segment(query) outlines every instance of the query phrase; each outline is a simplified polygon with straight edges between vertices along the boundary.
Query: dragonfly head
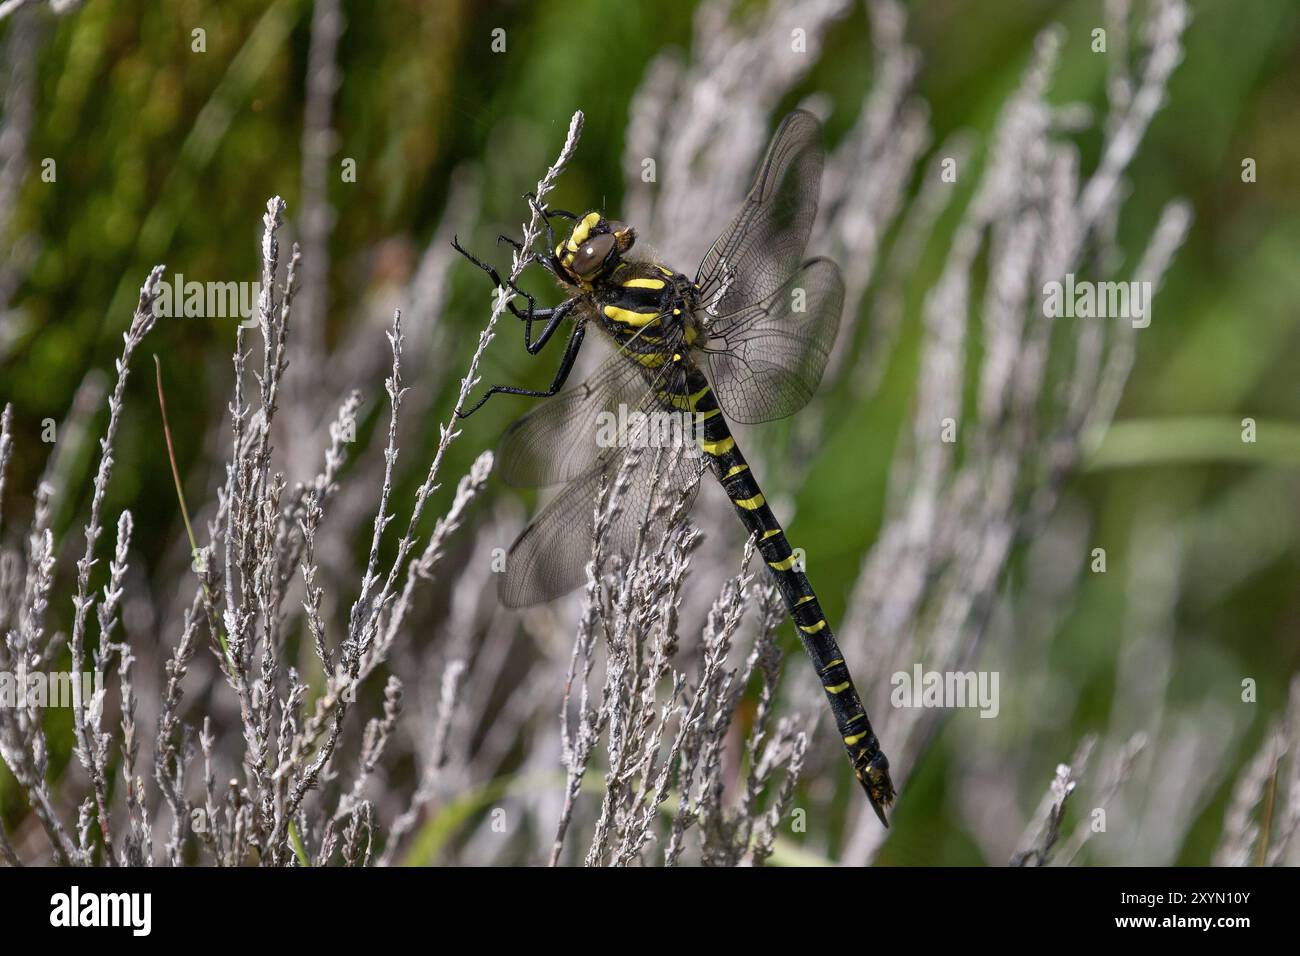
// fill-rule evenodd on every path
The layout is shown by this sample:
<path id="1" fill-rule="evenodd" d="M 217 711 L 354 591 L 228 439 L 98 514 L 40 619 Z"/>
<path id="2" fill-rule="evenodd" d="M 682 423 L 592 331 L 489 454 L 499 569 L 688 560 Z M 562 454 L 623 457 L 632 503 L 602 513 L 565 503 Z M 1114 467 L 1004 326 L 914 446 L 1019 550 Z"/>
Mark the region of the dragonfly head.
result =
<path id="1" fill-rule="evenodd" d="M 606 219 L 598 212 L 592 211 L 578 220 L 569 238 L 555 247 L 555 258 L 560 266 L 577 284 L 588 286 L 597 279 L 616 268 L 624 254 L 632 247 L 636 237 L 635 229 L 623 223 Z"/>

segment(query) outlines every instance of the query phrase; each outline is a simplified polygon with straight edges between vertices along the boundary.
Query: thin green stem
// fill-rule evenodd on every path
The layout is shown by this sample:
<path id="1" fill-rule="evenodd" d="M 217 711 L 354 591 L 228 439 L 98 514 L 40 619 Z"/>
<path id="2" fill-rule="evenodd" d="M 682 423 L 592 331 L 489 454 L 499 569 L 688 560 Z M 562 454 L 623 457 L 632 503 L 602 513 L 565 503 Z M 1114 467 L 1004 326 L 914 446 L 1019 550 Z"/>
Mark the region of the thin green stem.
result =
<path id="1" fill-rule="evenodd" d="M 191 549 L 191 561 L 197 555 L 199 550 L 190 519 L 177 464 L 167 413 L 164 390 L 161 375 L 161 367 L 159 357 L 154 353 L 156 377 L 156 385 L 164 433 L 170 465 L 182 517 Z M 233 666 L 224 632 L 218 631 L 217 637 L 228 665 Z M 211 595 L 205 582 L 201 581 L 205 596 L 211 602 Z"/>
<path id="2" fill-rule="evenodd" d="M 1093 471 L 1115 468 L 1216 462 L 1300 467 L 1300 424 L 1283 420 L 1256 419 L 1249 429 L 1241 419 L 1223 417 L 1177 417 L 1127 420 L 1113 423 L 1085 462 L 1086 470 Z"/>
<path id="3" fill-rule="evenodd" d="M 156 373 L 156 383 L 165 439 L 173 478 L 181 512 L 191 549 L 191 557 L 197 554 L 198 548 L 186 502 L 176 460 L 168 419 L 159 358 L 155 353 L 153 356 Z"/>

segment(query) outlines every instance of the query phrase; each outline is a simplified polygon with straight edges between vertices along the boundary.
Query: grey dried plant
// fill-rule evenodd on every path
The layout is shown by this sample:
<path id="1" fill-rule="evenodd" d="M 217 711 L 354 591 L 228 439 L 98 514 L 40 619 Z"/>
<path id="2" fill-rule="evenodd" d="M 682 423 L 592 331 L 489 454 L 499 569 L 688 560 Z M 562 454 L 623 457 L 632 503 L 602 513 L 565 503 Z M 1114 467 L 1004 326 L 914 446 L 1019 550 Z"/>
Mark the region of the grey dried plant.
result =
<path id="1" fill-rule="evenodd" d="M 598 814 L 585 859 L 586 865 L 678 864 L 693 827 L 698 861 L 713 864 L 762 863 L 771 853 L 777 822 L 786 815 L 807 741 L 795 718 L 781 721 L 769 740 L 773 701 L 782 662 L 775 631 L 785 612 L 773 588 L 760 592 L 748 570 L 755 542 L 746 545 L 738 574 L 725 582 L 707 617 L 693 673 L 680 669 L 679 607 L 700 533 L 685 514 L 693 497 L 688 489 L 673 489 L 658 481 L 633 552 L 625 561 L 610 553 L 610 532 L 626 502 L 627 484 L 643 452 L 633 449 L 596 504 L 593 548 L 583 613 L 565 681 L 562 752 L 567 774 L 564 805 L 551 854 L 551 865 L 560 864 L 582 786 L 604 741 L 604 768 Z M 755 674 L 762 701 L 743 743 L 749 767 L 737 803 L 728 792 L 736 756 L 730 752 L 738 709 Z M 752 647 L 740 669 L 727 666 L 747 610 L 757 608 Z M 603 679 L 597 691 L 592 685 L 598 649 L 603 649 Z M 652 473 L 672 471 L 661 448 Z"/>
<path id="2" fill-rule="evenodd" d="M 285 371 L 299 255 L 295 248 L 278 287 L 284 202 L 275 197 L 264 215 L 262 292 L 258 313 L 262 360 L 254 389 L 246 388 L 248 350 L 242 326 L 236 334 L 233 399 L 230 404 L 231 455 L 203 545 L 194 544 L 190 605 L 166 668 L 154 753 L 154 784 L 171 817 L 163 858 L 175 866 L 193 859 L 221 864 L 369 862 L 376 828 L 374 805 L 364 794 L 402 713 L 401 680 L 388 677 L 382 715 L 366 724 L 352 786 L 339 785 L 332 761 L 359 683 L 383 663 L 401 628 L 419 581 L 431 578 L 447 540 L 486 481 L 492 456 L 481 455 L 421 554 L 414 556 L 422 512 L 435 489 L 445 448 L 460 434 L 448 423 L 390 563 L 381 562 L 381 542 L 392 519 L 397 423 L 403 396 L 401 314 L 396 312 L 388 338 L 393 360 L 386 387 L 390 408 L 388 441 L 369 558 L 344 629 L 323 620 L 314 549 L 338 483 L 360 398 L 353 393 L 343 399 L 318 475 L 291 488 L 273 466 L 273 431 Z M 161 265 L 148 276 L 124 341 L 85 532 L 85 553 L 78 562 L 72 633 L 67 639 L 75 675 L 94 667 L 95 695 L 86 701 L 73 681 L 75 752 L 89 782 L 74 837 L 61 820 L 48 786 L 43 719 L 35 704 L 0 712 L 0 737 L 5 763 L 17 777 L 48 836 L 50 858 L 58 863 L 137 865 L 154 860 L 156 853 L 144 781 L 136 772 L 139 751 L 135 654 L 114 636 L 128 568 L 131 515 L 123 511 L 102 597 L 91 591 L 105 494 L 114 466 L 113 449 L 133 357 L 156 321 L 154 304 L 163 272 Z M 49 486 L 41 486 L 22 588 L 6 589 L 3 617 L 8 623 L 0 664 L 11 670 L 51 663 L 59 642 L 43 625 L 54 575 L 55 549 L 49 522 Z M 183 712 L 184 682 L 205 642 L 237 707 L 236 733 L 242 744 L 239 775 L 220 787 L 213 769 L 219 741 L 207 716 L 197 737 L 205 760 L 202 780 L 192 780 L 195 729 Z M 290 583 L 302 574 L 302 624 L 315 650 L 325 683 L 315 691 L 285 659 Z M 108 785 L 113 735 L 105 727 L 105 675 L 118 660 L 123 813 L 115 813 Z M 12 454 L 11 408 L 5 407 L 0 444 L 0 482 Z M 309 806 L 308 796 L 330 784 L 332 808 Z M 90 611 L 98 624 L 98 644 L 87 662 Z M 443 705 L 449 719 L 455 696 Z M 472 370 L 462 389 L 473 387 Z"/>
<path id="3" fill-rule="evenodd" d="M 53 511 L 69 495 L 57 450 L 34 494 L 32 526 L 0 540 L 0 671 L 49 670 L 66 654 L 96 690 L 73 699 L 72 766 L 55 780 L 40 707 L 0 708 L 0 753 L 29 811 L 0 836 L 5 864 L 399 865 L 405 863 L 655 865 L 872 862 L 887 836 L 846 777 L 809 669 L 783 666 L 782 602 L 749 567 L 754 549 L 715 508 L 688 510 L 689 496 L 668 486 L 649 504 L 632 561 L 615 556 L 610 539 L 639 450 L 599 494 L 586 588 L 569 600 L 513 616 L 496 606 L 494 553 L 519 525 L 520 509 L 506 498 L 484 508 L 494 457 L 482 451 L 433 513 L 451 443 L 472 441 L 458 421 L 528 260 L 516 251 L 458 383 L 447 357 L 456 332 L 441 322 L 455 259 L 448 239 L 473 226 L 481 197 L 473 173 L 457 171 L 444 214 L 408 283 L 354 321 L 332 349 L 323 334 L 333 211 L 323 182 L 333 145 L 340 5 L 320 2 L 311 23 L 298 247 L 283 249 L 286 204 L 272 198 L 262 220 L 261 281 L 255 328 L 236 332 L 228 404 L 210 423 L 207 458 L 177 488 L 198 489 L 185 559 L 146 570 L 133 561 L 131 513 L 105 514 L 128 377 L 153 324 L 162 266 L 145 279 L 111 380 L 88 376 L 60 434 L 84 433 L 107 406 L 65 636 L 46 623 L 63 594 Z M 936 144 L 901 2 L 866 0 L 873 50 L 873 86 L 828 159 L 813 249 L 850 265 L 842 329 L 822 389 L 866 403 L 878 391 L 919 297 L 919 367 L 876 538 L 847 591 L 839 636 L 892 764 L 905 814 L 909 779 L 942 732 L 960 743 L 945 785 L 986 861 L 1031 864 L 1173 862 L 1246 729 L 1237 720 L 1168 702 L 1170 641 L 1185 527 L 1167 515 L 1136 531 L 1150 542 L 1126 586 L 1134 595 L 1110 723 L 1059 756 L 1048 788 L 1013 733 L 889 703 L 889 675 L 913 669 L 960 671 L 1014 661 L 1020 674 L 1049 673 L 1048 640 L 1080 585 L 1088 530 L 1063 491 L 1112 420 L 1134 361 L 1138 336 L 1126 322 L 1052 323 L 1038 290 L 1072 272 L 1160 285 L 1191 224 L 1188 203 L 1171 199 L 1142 250 L 1118 248 L 1127 171 L 1167 93 L 1189 17 L 1183 0 L 1151 0 L 1137 32 L 1127 0 L 1104 5 L 1113 48 L 1103 115 L 1050 100 L 1064 33 L 1045 29 L 987 140 L 965 129 Z M 690 50 L 660 55 L 645 74 L 629 112 L 622 216 L 682 266 L 697 260 L 738 201 L 776 114 L 805 79 L 851 0 L 801 0 L 745 10 L 726 0 L 702 0 Z M 1300 840 L 1300 689 L 1234 785 L 1215 863 L 1296 863 Z M 786 436 L 746 445 L 786 516 L 820 446 L 842 426 L 816 398 Z M 0 225 L 11 215 L 11 158 L 31 122 L 20 101 L 5 117 L 17 133 L 0 142 Z M 533 191 L 542 204 L 577 151 L 584 120 L 576 112 L 559 154 Z M 456 400 L 424 458 L 416 436 L 445 381 Z M 922 263 L 943 219 L 956 219 L 935 281 L 922 285 Z M 1085 123 L 1101 131 L 1101 158 L 1087 170 L 1071 136 Z M 0 414 L 0 505 L 14 448 L 13 410 Z M 536 204 L 516 237 L 527 252 L 544 233 Z M 1006 573 L 1017 551 L 1029 552 L 1028 572 L 1011 588 Z M 773 58 L 798 29 L 807 49 Z M 658 159 L 657 183 L 640 178 L 644 158 Z M 945 420 L 959 425 L 960 443 L 941 440 Z M 800 105 L 825 115 L 828 103 L 814 95 Z M 962 191 L 943 176 L 961 169 Z"/>

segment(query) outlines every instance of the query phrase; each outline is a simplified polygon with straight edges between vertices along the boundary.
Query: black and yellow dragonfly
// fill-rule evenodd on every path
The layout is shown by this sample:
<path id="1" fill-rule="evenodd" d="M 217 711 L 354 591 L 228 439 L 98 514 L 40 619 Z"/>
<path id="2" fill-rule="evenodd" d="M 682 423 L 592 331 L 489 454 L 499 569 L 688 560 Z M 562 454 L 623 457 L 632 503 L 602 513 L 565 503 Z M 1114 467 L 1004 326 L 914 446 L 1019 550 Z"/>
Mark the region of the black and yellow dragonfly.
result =
<path id="1" fill-rule="evenodd" d="M 544 602 L 582 584 L 591 551 L 595 501 L 600 485 L 627 469 L 625 500 L 608 532 L 615 545 L 630 555 L 658 489 L 673 488 L 692 495 L 705 468 L 714 472 L 772 574 L 822 683 L 854 771 L 882 823 L 894 796 L 888 765 L 817 596 L 728 426 L 727 419 L 749 424 L 787 417 L 805 405 L 818 386 L 838 329 L 845 290 L 838 266 L 826 258 L 803 259 L 818 203 L 824 157 L 820 122 L 808 112 L 795 110 L 781 122 L 741 209 L 709 250 L 693 279 L 659 262 L 630 255 L 636 230 L 594 212 L 581 215 L 536 206 L 546 223 L 551 249 L 545 254 L 526 251 L 528 261 L 547 269 L 571 295 L 554 309 L 538 308 L 532 296 L 512 285 L 528 308 L 509 307 L 525 324 L 525 348 L 536 355 L 566 319 L 573 321 L 559 370 L 546 391 L 495 385 L 464 416 L 498 393 L 550 398 L 507 430 L 499 458 L 503 479 L 517 486 L 564 486 L 514 542 L 500 588 L 503 603 L 514 608 Z M 626 456 L 649 433 L 656 414 L 690 418 L 691 455 Z M 561 392 L 590 326 L 610 338 L 616 352 L 582 385 Z M 457 249 L 503 286 L 498 272 L 454 243 Z M 567 237 L 556 243 L 552 219 L 573 222 Z M 628 428 L 608 428 L 619 415 Z"/>

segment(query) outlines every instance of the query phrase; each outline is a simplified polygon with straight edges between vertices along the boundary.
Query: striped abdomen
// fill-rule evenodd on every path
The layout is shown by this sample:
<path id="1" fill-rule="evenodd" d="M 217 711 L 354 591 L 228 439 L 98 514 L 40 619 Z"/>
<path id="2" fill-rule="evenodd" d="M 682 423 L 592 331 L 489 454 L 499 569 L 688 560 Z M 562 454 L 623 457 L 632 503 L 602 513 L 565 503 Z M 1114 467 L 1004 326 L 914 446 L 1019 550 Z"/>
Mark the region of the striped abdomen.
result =
<path id="1" fill-rule="evenodd" d="M 702 371 L 688 364 L 682 380 L 686 391 L 674 405 L 684 401 L 696 417 L 702 447 L 746 529 L 757 539 L 757 548 L 775 580 L 805 648 L 815 666 L 855 773 L 881 819 L 895 796 L 888 766 L 829 624 L 807 578 L 730 430 Z"/>

